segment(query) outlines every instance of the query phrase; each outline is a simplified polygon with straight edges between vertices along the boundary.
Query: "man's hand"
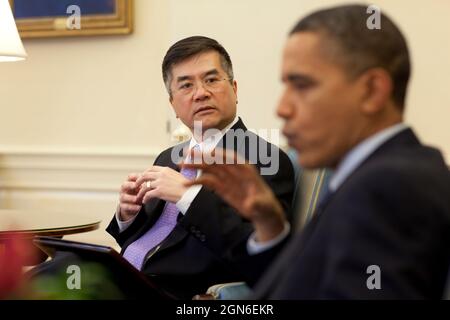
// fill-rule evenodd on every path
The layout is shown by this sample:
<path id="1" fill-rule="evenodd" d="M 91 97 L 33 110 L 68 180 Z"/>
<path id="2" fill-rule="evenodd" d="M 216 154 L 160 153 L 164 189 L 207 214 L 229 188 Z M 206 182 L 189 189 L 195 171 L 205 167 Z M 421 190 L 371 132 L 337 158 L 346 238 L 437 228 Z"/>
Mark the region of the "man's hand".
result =
<path id="1" fill-rule="evenodd" d="M 140 211 L 141 207 L 141 203 L 137 201 L 137 196 L 139 189 L 136 184 L 136 180 L 140 177 L 134 173 L 129 175 L 126 181 L 121 185 L 120 196 L 120 205 L 119 203 L 120 212 L 119 213 L 121 220 L 125 221 L 130 219 L 134 217 Z"/>
<path id="2" fill-rule="evenodd" d="M 168 167 L 153 166 L 148 169 L 136 180 L 136 184 L 140 189 L 137 195 L 137 201 L 140 203 L 146 203 L 153 198 L 157 198 L 174 203 L 179 201 L 188 188 L 185 184 L 190 181 L 180 173 Z"/>
<path id="3" fill-rule="evenodd" d="M 215 151 L 222 153 L 223 164 L 207 164 L 203 162 L 200 164 L 191 164 L 185 163 L 182 167 L 199 169 L 203 170 L 202 176 L 195 180 L 191 181 L 187 181 L 186 186 L 201 184 L 212 190 L 238 211 L 241 215 L 251 221 L 255 227 L 256 237 L 258 241 L 267 241 L 273 239 L 283 230 L 285 221 L 285 216 L 281 205 L 270 188 L 261 177 L 254 166 L 246 163 L 241 159 L 238 161 L 238 155 L 226 150 L 226 155 L 221 151 Z M 230 157 L 232 157 L 231 161 L 225 159 Z M 213 156 L 217 159 L 217 154 Z"/>

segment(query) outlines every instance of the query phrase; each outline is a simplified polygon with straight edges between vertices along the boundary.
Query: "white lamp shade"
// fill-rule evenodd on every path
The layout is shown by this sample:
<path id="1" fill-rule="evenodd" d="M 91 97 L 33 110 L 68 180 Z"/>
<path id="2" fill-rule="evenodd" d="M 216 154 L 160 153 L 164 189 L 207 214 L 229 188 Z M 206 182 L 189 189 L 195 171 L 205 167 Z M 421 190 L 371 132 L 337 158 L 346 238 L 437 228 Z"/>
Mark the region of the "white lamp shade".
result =
<path id="1" fill-rule="evenodd" d="M 0 61 L 13 61 L 22 60 L 26 58 L 27 56 L 19 35 L 14 19 L 8 0 L 0 0 Z"/>

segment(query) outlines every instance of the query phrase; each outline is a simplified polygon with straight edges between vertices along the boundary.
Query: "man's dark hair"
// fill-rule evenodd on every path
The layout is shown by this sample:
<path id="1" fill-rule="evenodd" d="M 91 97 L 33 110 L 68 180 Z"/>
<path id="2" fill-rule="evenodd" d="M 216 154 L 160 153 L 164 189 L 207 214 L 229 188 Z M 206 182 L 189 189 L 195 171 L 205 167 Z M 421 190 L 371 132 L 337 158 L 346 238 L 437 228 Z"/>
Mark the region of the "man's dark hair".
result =
<path id="1" fill-rule="evenodd" d="M 394 22 L 384 14 L 380 13 L 381 24 L 380 29 L 368 29 L 367 21 L 371 14 L 367 12 L 367 6 L 359 5 L 345 5 L 322 10 L 313 13 L 300 20 L 290 33 L 290 35 L 300 32 L 318 32 L 324 36 L 330 41 L 323 46 L 323 50 L 345 69 L 351 77 L 357 77 L 370 68 L 380 67 L 386 70 L 392 78 L 393 84 L 393 99 L 396 105 L 403 111 L 408 82 L 410 75 L 410 60 L 406 40 Z"/>
<path id="2" fill-rule="evenodd" d="M 181 40 L 172 45 L 168 50 L 163 60 L 162 69 L 163 78 L 167 91 L 171 95 L 171 91 L 170 86 L 172 74 L 171 73 L 173 65 L 198 54 L 210 51 L 216 51 L 220 56 L 221 64 L 228 77 L 230 82 L 232 82 L 234 78 L 232 64 L 229 54 L 222 45 L 215 40 L 204 36 L 193 36 Z"/>

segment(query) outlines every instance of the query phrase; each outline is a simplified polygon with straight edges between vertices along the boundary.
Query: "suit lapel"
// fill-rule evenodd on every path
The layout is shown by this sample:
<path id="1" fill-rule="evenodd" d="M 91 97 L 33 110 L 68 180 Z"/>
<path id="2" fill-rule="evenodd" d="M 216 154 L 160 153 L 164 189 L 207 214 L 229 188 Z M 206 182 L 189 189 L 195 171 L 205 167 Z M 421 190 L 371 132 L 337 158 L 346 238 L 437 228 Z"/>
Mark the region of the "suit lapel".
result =
<path id="1" fill-rule="evenodd" d="M 222 138 L 217 145 L 217 148 L 221 148 L 235 151 L 240 153 L 245 145 L 243 143 L 245 142 L 244 135 L 240 139 L 234 140 L 237 136 L 232 134 L 237 132 L 236 131 L 240 130 L 244 133 L 246 133 L 247 129 L 246 127 L 240 118 L 239 119 L 234 126 L 232 126 L 225 134 Z M 233 142 L 231 145 L 228 143 L 232 141 Z M 233 137 L 233 140 L 230 138 Z"/>

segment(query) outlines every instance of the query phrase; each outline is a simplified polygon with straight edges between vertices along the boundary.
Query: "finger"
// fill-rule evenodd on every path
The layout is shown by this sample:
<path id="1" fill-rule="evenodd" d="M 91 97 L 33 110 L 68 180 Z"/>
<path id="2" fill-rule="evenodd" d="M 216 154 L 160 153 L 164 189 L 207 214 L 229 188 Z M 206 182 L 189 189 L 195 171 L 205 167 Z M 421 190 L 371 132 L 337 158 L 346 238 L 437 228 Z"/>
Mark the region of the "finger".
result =
<path id="1" fill-rule="evenodd" d="M 204 163 L 198 163 L 194 164 L 194 163 L 183 162 L 178 165 L 181 169 L 200 169 L 202 170 L 207 168 L 205 167 L 211 166 Z"/>
<path id="2" fill-rule="evenodd" d="M 192 168 L 201 169 L 202 173 L 201 177 L 209 176 L 214 176 L 217 180 L 217 182 L 221 182 L 224 185 L 230 185 L 237 184 L 241 181 L 241 177 L 234 177 L 227 171 L 231 170 L 227 167 L 230 165 L 188 165 L 186 164 L 185 168 Z M 195 183 L 190 183 L 188 186 L 196 184 L 199 184 L 197 180 Z M 216 188 L 216 186 L 213 187 Z"/>
<path id="3" fill-rule="evenodd" d="M 202 185 L 208 188 L 213 190 L 217 190 L 220 186 L 221 182 L 222 181 L 215 176 L 206 174 L 205 174 L 196 179 L 187 181 L 185 184 L 187 187 L 195 185 Z"/>
<path id="4" fill-rule="evenodd" d="M 140 175 L 136 173 L 132 173 L 130 174 L 129 174 L 127 178 L 128 178 L 128 181 L 136 181 L 139 177 Z"/>
<path id="5" fill-rule="evenodd" d="M 237 162 L 238 156 L 238 155 L 234 150 L 226 149 L 222 149 L 218 148 L 220 149 L 215 149 L 211 154 L 212 159 L 215 160 L 215 163 L 220 164 L 229 164 L 244 163 L 242 162 Z"/>
<path id="6" fill-rule="evenodd" d="M 121 211 L 136 212 L 140 210 L 142 206 L 141 205 L 133 204 L 121 203 L 120 205 L 120 209 Z"/>
<path id="7" fill-rule="evenodd" d="M 182 162 L 180 166 L 181 168 L 192 169 L 197 169 L 201 170 L 205 172 L 210 172 L 219 171 L 222 165 L 213 163 L 211 164 L 209 164 L 205 162 L 198 163 L 194 163 Z"/>
<path id="8" fill-rule="evenodd" d="M 153 165 L 155 166 L 152 166 L 145 170 L 144 172 L 159 172 L 163 169 L 167 167 L 161 166 Z"/>
<path id="9" fill-rule="evenodd" d="M 137 196 L 133 195 L 125 194 L 127 193 L 122 193 L 120 196 L 120 201 L 121 203 L 136 204 L 137 198 Z"/>
<path id="10" fill-rule="evenodd" d="M 144 204 L 148 203 L 151 199 L 155 198 L 159 198 L 160 197 L 159 190 L 155 189 L 151 189 L 153 190 L 147 192 L 143 198 L 142 201 L 143 205 Z"/>
<path id="11" fill-rule="evenodd" d="M 141 187 L 144 183 L 148 181 L 152 181 L 158 179 L 160 175 L 158 172 L 151 172 L 147 171 L 139 177 L 136 181 L 136 185 L 137 187 Z"/>
<path id="12" fill-rule="evenodd" d="M 137 191 L 137 187 L 135 182 L 128 181 L 128 182 L 123 183 L 121 186 L 121 192 L 127 193 L 130 194 L 135 194 Z"/>
<path id="13" fill-rule="evenodd" d="M 142 203 L 142 199 L 143 199 L 146 193 L 151 191 L 158 187 L 158 186 L 160 182 L 159 180 L 152 180 L 150 184 L 150 188 L 145 184 L 143 184 L 137 195 L 136 203 Z"/>

